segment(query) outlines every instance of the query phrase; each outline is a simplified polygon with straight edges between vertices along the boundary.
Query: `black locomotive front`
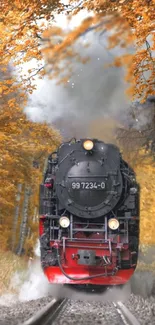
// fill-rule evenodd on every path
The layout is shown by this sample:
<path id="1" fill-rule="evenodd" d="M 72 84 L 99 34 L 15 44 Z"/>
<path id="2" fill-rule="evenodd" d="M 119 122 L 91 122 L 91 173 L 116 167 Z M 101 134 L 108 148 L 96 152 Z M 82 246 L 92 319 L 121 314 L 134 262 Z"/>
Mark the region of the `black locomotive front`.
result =
<path id="1" fill-rule="evenodd" d="M 121 198 L 123 201 L 127 194 L 129 182 L 130 180 L 130 189 L 134 183 L 134 175 L 131 171 L 129 176 L 129 167 L 122 164 L 122 159 L 119 151 L 117 147 L 97 140 L 92 140 L 93 146 L 91 150 L 84 149 L 84 146 L 88 146 L 90 140 L 82 140 L 74 143 L 66 143 L 62 144 L 57 153 L 58 159 L 58 164 L 56 174 L 56 193 L 59 200 L 58 207 L 59 210 L 65 209 L 74 215 L 84 218 L 93 219 L 109 214 L 109 212 L 114 211 L 117 206 L 121 204 Z M 136 206 L 136 198 L 131 192 L 130 205 L 128 201 L 127 211 L 135 210 Z M 137 192 L 137 186 L 134 191 Z"/>
<path id="2" fill-rule="evenodd" d="M 76 265 L 83 265 L 83 274 L 86 274 L 87 266 L 105 267 L 106 276 L 112 276 L 119 270 L 135 268 L 137 262 L 138 250 L 139 228 L 139 187 L 136 181 L 134 172 L 122 158 L 120 151 L 115 145 L 105 143 L 96 139 L 82 139 L 64 143 L 59 147 L 57 151 L 49 156 L 47 167 L 43 182 L 40 189 L 40 236 L 42 265 L 46 268 L 50 266 L 55 267 L 59 267 L 63 273 L 61 258 L 65 267 L 73 267 L 72 272 L 76 272 Z M 96 282 L 94 274 L 92 282 L 85 283 L 106 283 L 102 277 L 101 282 Z M 59 244 L 59 255 L 57 248 Z M 127 273 L 128 278 L 131 272 Z M 75 284 L 76 279 L 72 279 Z M 121 279 L 122 274 L 118 275 Z M 54 276 L 51 270 L 52 278 Z M 61 275 L 59 280 L 62 281 Z"/>

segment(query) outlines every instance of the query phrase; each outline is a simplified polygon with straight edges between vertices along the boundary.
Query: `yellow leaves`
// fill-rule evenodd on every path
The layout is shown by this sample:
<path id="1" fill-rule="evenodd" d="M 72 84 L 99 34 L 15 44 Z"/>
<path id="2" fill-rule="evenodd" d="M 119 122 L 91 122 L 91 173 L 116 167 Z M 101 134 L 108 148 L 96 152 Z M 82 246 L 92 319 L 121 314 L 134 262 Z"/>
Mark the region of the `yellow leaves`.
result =
<path id="1" fill-rule="evenodd" d="M 129 63 L 130 65 L 133 60 L 133 55 L 129 54 L 125 54 L 121 56 L 120 59 L 122 63 L 122 65 L 127 65 L 128 67 Z"/>
<path id="2" fill-rule="evenodd" d="M 43 33 L 43 38 L 48 39 L 54 36 L 59 35 L 59 36 L 63 35 L 62 30 L 60 27 L 53 26 L 52 28 L 48 29 L 46 29 Z"/>
<path id="3" fill-rule="evenodd" d="M 84 20 L 80 26 L 68 33 L 55 26 L 44 31 L 47 24 L 43 23 L 36 24 L 37 19 L 42 17 L 50 21 L 55 9 L 59 12 L 63 11 L 63 5 L 57 0 L 53 1 L 45 0 L 40 1 L 36 0 L 30 1 L 31 0 L 20 1 L 14 0 L 11 2 L 8 0 L 1 0 L 0 7 L 0 24 L 1 38 L 0 51 L 3 55 L 3 62 L 8 63 L 11 57 L 15 65 L 30 61 L 32 57 L 38 60 L 42 59 L 40 51 L 41 39 L 44 38 L 47 45 L 43 48 L 42 52 L 49 66 L 50 71 L 52 66 L 52 77 L 61 76 L 61 65 L 62 61 L 74 58 L 79 61 L 79 57 L 73 48 L 74 42 L 90 28 L 92 28 L 104 18 L 106 22 L 94 30 L 105 29 L 108 31 L 114 30 L 115 32 L 109 38 L 109 49 L 119 45 L 123 48 L 128 48 L 130 44 L 134 44 L 136 48 L 137 53 L 133 55 L 133 60 L 136 64 L 128 68 L 129 61 L 127 57 L 122 60 L 116 59 L 114 63 L 117 68 L 121 65 L 125 65 L 129 70 L 128 75 L 137 76 L 131 80 L 135 88 L 135 94 L 143 90 L 138 88 L 141 83 L 145 82 L 142 72 L 138 74 L 137 70 L 144 66 L 144 56 L 149 61 L 148 68 L 153 72 L 153 64 L 151 67 L 151 58 L 148 51 L 142 51 L 139 47 L 144 45 L 146 38 L 155 30 L 155 13 L 153 3 L 146 0 L 116 1 L 118 2 L 98 0 L 84 1 L 83 6 L 89 10 L 94 10 L 95 16 Z M 147 79 L 147 88 L 145 94 L 153 92 L 152 81 Z M 25 79 L 22 84 L 28 92 L 32 93 L 31 83 L 27 84 Z M 73 14 L 82 9 L 80 7 L 73 10 Z M 43 72 L 39 70 L 39 75 L 42 76 Z M 19 56 L 20 52 L 24 54 Z M 69 16 L 71 19 L 72 13 Z M 153 46 L 150 50 L 153 51 Z"/>
<path id="4" fill-rule="evenodd" d="M 13 79 L 9 79 L 11 80 L 7 79 L 5 82 L 6 85 L 12 85 L 13 83 Z M 3 71 L 4 71 L 4 70 L 3 69 Z"/>
<path id="5" fill-rule="evenodd" d="M 0 51 L 2 57 L 1 64 L 6 66 L 9 64 L 10 58 L 15 65 L 30 61 L 34 57 L 40 60 L 41 58 L 38 44 L 40 41 L 35 34 L 39 31 L 44 30 L 44 28 L 40 26 L 40 30 L 36 23 L 37 16 L 43 13 L 44 16 L 44 10 L 43 3 L 47 4 L 48 2 L 52 9 L 52 4 L 48 1 L 42 1 L 38 2 L 38 0 L 29 1 L 29 0 L 22 1 L 18 3 L 14 0 L 11 2 L 8 0 L 0 2 L 0 30 L 1 34 Z M 31 88 L 31 85 L 25 85 L 25 89 L 27 90 Z M 54 8 L 58 1 L 53 1 Z M 20 54 L 24 54 L 24 56 Z"/>
<path id="6" fill-rule="evenodd" d="M 136 173 L 137 180 L 140 185 L 140 244 L 150 245 L 155 245 L 154 227 L 152 225 L 154 224 L 155 204 L 155 194 L 154 196 L 155 190 L 155 164 L 151 156 L 146 154 L 144 149 L 136 151 L 136 155 L 132 152 L 133 147 L 132 145 L 130 156 L 128 148 L 124 148 L 123 156 L 134 169 Z"/>
<path id="7" fill-rule="evenodd" d="M 7 91 L 8 89 L 8 87 L 4 84 L 1 83 L 0 88 L 2 93 Z"/>
<path id="8" fill-rule="evenodd" d="M 132 97 L 134 101 L 135 88 L 135 84 L 134 83 L 129 87 L 127 88 L 125 92 L 127 96 L 129 96 L 132 100 Z M 127 81 L 132 79 L 130 78 L 126 78 Z"/>
<path id="9" fill-rule="evenodd" d="M 17 188 L 17 184 L 24 184 L 26 183 L 30 185 L 34 191 L 34 193 L 38 193 L 39 183 L 42 176 L 42 166 L 46 155 L 57 147 L 61 140 L 58 132 L 44 124 L 38 124 L 27 121 L 26 117 L 18 103 L 22 95 L 25 101 L 25 96 L 21 89 L 21 85 L 15 83 L 16 80 L 11 79 L 10 73 L 7 70 L 7 75 L 4 71 L 1 74 L 3 80 L 0 84 L 2 91 L 2 97 L 0 111 L 0 181 L 0 196 L 1 218 L 3 218 L 3 229 L 8 229 L 6 241 L 4 247 L 7 247 L 12 234 L 12 225 L 16 204 L 15 196 Z M 39 159 L 39 170 L 35 170 L 33 166 L 33 160 L 36 160 Z M 35 205 L 36 203 L 36 197 L 35 199 Z"/>
<path id="10" fill-rule="evenodd" d="M 13 99 L 8 100 L 8 103 L 9 107 L 14 107 L 15 106 L 16 98 L 11 98 Z"/>
<path id="11" fill-rule="evenodd" d="M 127 54 L 121 58 L 115 58 L 113 63 L 116 67 L 125 66 L 127 71 L 126 76 L 126 80 L 131 83 L 131 87 L 129 88 L 128 95 L 131 94 L 136 97 L 138 93 L 141 98 L 154 93 L 153 86 L 153 80 L 154 63 L 152 62 L 151 53 L 155 47 L 155 43 L 151 44 L 149 49 L 141 49 L 142 45 L 144 47 L 147 37 L 155 31 L 155 13 L 153 3 L 146 0 L 118 1 L 117 2 L 98 0 L 92 0 L 91 3 L 84 1 L 84 7 L 86 7 L 90 10 L 94 10 L 95 16 L 83 21 L 81 25 L 67 34 L 58 28 L 54 27 L 46 31 L 43 36 L 47 42 L 42 52 L 49 66 L 49 70 L 52 70 L 52 77 L 56 77 L 60 75 L 61 79 L 61 70 L 60 66 L 62 61 L 67 60 L 67 62 L 74 57 L 79 61 L 79 57 L 73 48 L 74 43 L 88 28 L 93 26 L 103 19 L 105 20 L 104 24 L 95 29 L 96 31 L 100 30 L 113 31 L 109 38 L 109 44 L 108 48 L 113 48 L 119 45 L 120 47 L 129 49 L 130 45 L 135 48 L 135 53 Z M 148 70 L 151 71 L 151 79 L 145 80 L 144 70 Z M 70 63 L 65 65 L 68 67 Z M 63 74 L 63 79 L 65 78 Z"/>
<path id="12" fill-rule="evenodd" d="M 154 194 L 155 190 L 155 174 L 151 159 L 149 160 L 151 161 L 145 162 L 144 166 L 143 164 L 138 165 L 136 169 L 138 181 L 140 182 L 141 190 L 140 211 L 141 209 L 140 224 L 140 239 L 141 243 L 146 244 L 155 244 L 154 229 L 152 225 L 154 221 L 154 217 L 155 209 L 154 210 L 155 202 L 155 198 Z"/>
<path id="13" fill-rule="evenodd" d="M 47 57 L 54 56 L 55 53 L 60 54 L 58 53 L 62 54 L 63 50 L 65 49 L 65 50 L 73 44 L 81 34 L 82 34 L 89 28 L 91 24 L 96 22 L 96 18 L 88 17 L 90 18 L 85 19 L 80 26 L 74 29 L 73 31 L 66 35 L 60 28 L 56 27 L 52 27 L 50 30 L 43 33 L 43 37 L 44 37 L 46 41 L 47 38 L 47 45 L 42 51 L 45 55 Z M 55 39 L 53 39 L 53 36 L 59 36 L 63 37 L 62 40 L 55 43 Z M 52 44 L 53 49 L 51 54 L 50 48 Z M 49 48 L 48 46 L 49 44 Z"/>

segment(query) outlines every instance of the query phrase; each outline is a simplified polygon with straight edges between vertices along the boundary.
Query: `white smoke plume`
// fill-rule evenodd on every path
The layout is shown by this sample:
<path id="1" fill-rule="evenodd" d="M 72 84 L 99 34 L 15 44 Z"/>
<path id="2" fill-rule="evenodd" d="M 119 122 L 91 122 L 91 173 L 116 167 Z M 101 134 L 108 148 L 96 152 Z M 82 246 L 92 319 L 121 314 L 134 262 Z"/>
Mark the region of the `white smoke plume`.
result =
<path id="1" fill-rule="evenodd" d="M 47 279 L 44 275 L 40 262 L 40 250 L 39 241 L 37 241 L 37 243 L 34 249 L 35 256 L 34 260 L 30 259 L 28 263 L 27 269 L 21 272 L 15 272 L 10 283 L 10 287 L 9 288 L 10 292 L 18 292 L 15 294 L 6 294 L 0 297 L 0 305 L 10 305 L 18 302 L 22 302 L 26 301 L 35 300 L 52 294 L 52 288 Z"/>
<path id="2" fill-rule="evenodd" d="M 108 50 L 106 49 L 108 37 L 107 33 L 102 35 L 99 33 L 92 31 L 79 39 L 76 45 L 76 47 L 81 55 L 85 57 L 90 56 L 90 61 L 85 64 L 82 64 L 75 62 L 72 77 L 68 81 L 67 86 L 61 85 L 56 85 L 56 80 L 49 80 L 47 75 L 43 80 L 37 81 L 37 88 L 31 96 L 30 96 L 28 105 L 25 109 L 28 118 L 35 122 L 47 122 L 56 125 L 64 136 L 78 136 L 82 137 L 87 135 L 88 131 L 88 127 L 91 121 L 97 118 L 110 117 L 121 120 L 122 114 L 125 114 L 126 110 L 129 105 L 129 101 L 124 93 L 127 86 L 124 81 L 124 72 L 122 68 L 105 68 L 104 66 L 114 60 L 115 56 L 119 55 L 125 51 L 118 47 L 112 50 Z M 88 42 L 90 46 L 86 48 L 83 46 Z M 77 18 L 76 19 L 74 25 L 77 25 Z M 81 24 L 79 19 L 78 24 Z"/>
<path id="3" fill-rule="evenodd" d="M 44 275 L 40 262 L 40 248 L 39 239 L 34 249 L 34 252 L 35 256 L 34 260 L 30 259 L 28 265 L 28 269 L 27 269 L 23 282 L 23 277 L 21 273 L 16 273 L 13 278 L 10 285 L 10 288 L 19 288 L 18 296 L 18 300 L 21 301 L 26 301 L 38 299 L 49 295 L 50 293 L 50 284 L 49 284 L 47 279 Z"/>

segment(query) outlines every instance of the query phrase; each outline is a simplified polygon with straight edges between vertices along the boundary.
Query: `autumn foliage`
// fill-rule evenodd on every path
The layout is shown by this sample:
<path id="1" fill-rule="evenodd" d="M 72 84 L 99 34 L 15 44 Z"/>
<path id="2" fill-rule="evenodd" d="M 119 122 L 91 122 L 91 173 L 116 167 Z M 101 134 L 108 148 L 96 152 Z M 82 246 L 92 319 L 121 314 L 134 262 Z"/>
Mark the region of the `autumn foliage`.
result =
<path id="1" fill-rule="evenodd" d="M 15 212 L 17 188 L 19 184 L 23 184 L 19 209 L 19 216 L 17 228 L 19 234 L 22 214 L 25 187 L 30 189 L 28 226 L 34 234 L 37 229 L 32 217 L 35 213 L 35 209 L 38 205 L 38 187 L 43 171 L 44 157 L 56 147 L 61 141 L 59 134 L 52 128 L 45 124 L 36 124 L 27 120 L 23 110 L 27 100 L 27 94 L 32 93 L 36 86 L 35 81 L 36 76 L 43 77 L 46 72 L 53 78 L 58 77 L 61 81 L 66 82 L 68 75 L 72 73 L 72 64 L 77 60 L 86 65 L 87 59 L 76 50 L 75 43 L 83 36 L 92 31 L 101 35 L 109 31 L 109 49 L 118 46 L 126 50 L 126 54 L 114 58 L 112 65 L 126 67 L 126 81 L 130 83 L 128 91 L 133 99 L 138 98 L 144 100 L 155 91 L 155 59 L 154 55 L 155 47 L 155 0 L 103 0 L 79 1 L 76 6 L 74 1 L 70 0 L 68 5 L 64 5 L 60 0 L 0 0 L 0 72 L 1 76 L 0 87 L 0 210 L 1 247 L 11 248 L 12 238 L 13 217 Z M 70 18 L 84 9 L 88 9 L 88 17 L 75 28 L 67 31 L 53 24 L 55 13 L 64 13 Z M 23 64 L 29 63 L 32 59 L 35 60 L 35 66 L 29 69 L 27 74 L 22 71 Z M 33 246 L 34 237 L 28 235 L 27 251 Z M 39 169 L 34 169 L 33 162 L 39 158 Z M 14 73 L 14 68 L 18 70 L 18 78 Z M 13 71 L 8 69 L 13 66 Z M 18 244 L 18 237 L 15 242 Z"/>
<path id="2" fill-rule="evenodd" d="M 85 19 L 79 27 L 71 31 L 67 32 L 54 27 L 44 32 L 44 37 L 47 42 L 43 52 L 46 58 L 48 65 L 51 67 L 53 75 L 53 70 L 60 74 L 61 68 L 58 63 L 62 60 L 65 60 L 69 58 L 76 57 L 79 59 L 79 53 L 76 53 L 73 46 L 78 38 L 92 30 L 96 31 L 104 36 L 104 32 L 112 31 L 112 35 L 109 36 L 109 44 L 108 49 L 111 49 L 119 45 L 122 48 L 127 49 L 127 53 L 123 55 L 114 58 L 113 64 L 117 67 L 124 66 L 126 67 L 126 81 L 130 83 L 128 93 L 133 99 L 138 98 L 143 102 L 149 95 L 154 94 L 155 89 L 154 79 L 155 81 L 155 58 L 154 54 L 155 48 L 155 9 L 155 1 L 143 0 L 127 0 L 114 1 L 92 0 L 90 1 L 82 1 L 83 7 L 93 12 L 93 16 Z M 60 40 L 55 45 L 55 36 L 60 36 Z M 74 14 L 81 10 L 81 7 L 75 10 Z"/>
<path id="3" fill-rule="evenodd" d="M 93 30 L 102 34 L 106 31 L 113 31 L 109 37 L 109 47 L 112 48 L 118 45 L 128 49 L 127 53 L 123 56 L 114 58 L 113 64 L 117 66 L 123 65 L 127 67 L 126 77 L 126 81 L 130 83 L 129 94 L 134 97 L 140 97 L 141 100 L 145 100 L 147 96 L 154 93 L 155 67 L 154 57 L 155 43 L 155 0 L 108 0 L 74 1 L 70 0 L 68 5 L 64 5 L 60 0 L 32 0 L 12 1 L 6 0 L 2 0 L 0 4 L 0 30 L 1 34 L 0 53 L 4 67 L 12 60 L 13 64 L 18 65 L 24 62 L 29 62 L 32 58 L 37 60 L 37 66 L 29 70 L 29 75 L 21 78 L 21 87 L 31 92 L 34 86 L 32 83 L 36 74 L 44 75 L 45 71 L 42 56 L 46 59 L 46 63 L 52 77 L 60 75 L 62 80 L 67 81 L 62 72 L 62 63 L 67 60 L 68 71 L 66 71 L 67 76 L 71 72 L 70 65 L 73 58 L 80 60 L 80 54 L 75 51 L 74 44 L 81 36 L 88 33 Z M 65 13 L 69 19 L 84 9 L 88 9 L 88 16 L 78 27 L 68 31 L 62 30 L 53 23 L 55 13 Z M 132 54 L 130 51 L 132 45 Z"/>
<path id="4" fill-rule="evenodd" d="M 28 209 L 29 216 L 27 224 L 27 229 L 30 228 L 30 232 L 34 234 L 34 225 L 32 221 L 36 207 L 36 215 L 38 212 L 38 196 L 39 184 L 42 178 L 44 161 L 48 153 L 49 153 L 57 147 L 61 140 L 58 132 L 51 127 L 45 124 L 38 124 L 27 120 L 25 115 L 22 110 L 21 99 L 16 88 L 13 93 L 8 90 L 4 91 L 4 87 L 0 102 L 0 205 L 1 209 L 0 220 L 0 244 L 1 248 L 7 248 L 12 249 L 13 222 L 17 203 L 16 198 L 18 184 L 22 184 L 21 197 L 19 204 L 19 213 L 15 239 L 15 247 L 17 246 L 19 239 L 19 233 L 23 212 L 23 204 L 25 188 L 28 186 L 30 189 L 30 195 Z M 9 73 L 5 74 L 5 72 L 1 71 L 1 76 L 8 81 Z M 35 160 L 39 164 L 37 169 L 34 168 L 34 164 Z M 35 225 L 35 232 L 37 233 L 37 222 Z M 17 103 L 20 97 L 20 104 Z M 33 247 L 29 242 L 29 246 Z"/>

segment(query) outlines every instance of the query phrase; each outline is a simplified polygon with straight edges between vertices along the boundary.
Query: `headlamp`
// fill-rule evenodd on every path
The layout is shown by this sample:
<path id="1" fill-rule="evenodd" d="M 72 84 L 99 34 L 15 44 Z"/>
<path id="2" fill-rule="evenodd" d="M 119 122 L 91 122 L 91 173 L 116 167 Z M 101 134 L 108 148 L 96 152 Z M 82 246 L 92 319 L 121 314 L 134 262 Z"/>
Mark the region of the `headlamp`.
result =
<path id="1" fill-rule="evenodd" d="M 108 225 L 111 230 L 115 230 L 118 229 L 119 225 L 119 221 L 117 219 L 113 218 L 111 218 L 110 220 L 109 218 Z"/>
<path id="2" fill-rule="evenodd" d="M 86 140 L 83 142 L 83 146 L 85 150 L 89 150 L 88 151 L 93 149 L 94 145 L 93 141 L 91 140 Z"/>
<path id="3" fill-rule="evenodd" d="M 59 219 L 59 223 L 62 228 L 68 228 L 70 224 L 70 221 L 68 217 L 64 216 L 63 216 Z"/>

